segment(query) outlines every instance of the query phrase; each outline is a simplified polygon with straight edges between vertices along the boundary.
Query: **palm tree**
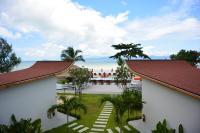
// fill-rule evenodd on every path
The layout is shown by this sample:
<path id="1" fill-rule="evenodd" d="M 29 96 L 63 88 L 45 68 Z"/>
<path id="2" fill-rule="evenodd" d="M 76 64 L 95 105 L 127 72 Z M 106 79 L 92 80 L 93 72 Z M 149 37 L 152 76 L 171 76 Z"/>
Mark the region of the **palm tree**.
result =
<path id="1" fill-rule="evenodd" d="M 144 54 L 142 49 L 141 44 L 133 44 L 135 43 L 125 44 L 122 43 L 117 45 L 112 45 L 113 48 L 117 50 L 119 50 L 121 51 L 112 56 L 109 57 L 111 58 L 118 59 L 119 57 L 123 57 L 129 60 L 133 57 L 135 58 L 140 57 L 147 59 L 151 59 L 150 58 L 148 55 Z"/>
<path id="2" fill-rule="evenodd" d="M 63 96 L 59 97 L 59 98 L 62 102 L 62 104 L 59 104 L 53 105 L 48 109 L 47 113 L 47 117 L 50 118 L 53 116 L 55 116 L 55 111 L 57 110 L 66 114 L 67 119 L 67 123 L 69 123 L 69 114 L 70 114 L 72 110 L 82 109 L 84 112 L 85 114 L 87 111 L 87 107 L 83 104 L 82 104 L 78 98 L 74 97 L 70 99 L 67 99 Z M 67 128 L 67 133 L 68 131 L 68 126 Z"/>
<path id="3" fill-rule="evenodd" d="M 61 60 L 64 60 L 62 61 L 67 60 L 80 61 L 84 61 L 85 63 L 85 61 L 82 55 L 78 55 L 83 51 L 79 50 L 75 50 L 73 49 L 75 48 L 71 47 L 66 48 L 68 49 L 62 50 L 61 55 Z"/>
<path id="4" fill-rule="evenodd" d="M 142 96 L 141 92 L 136 91 L 127 89 L 123 91 L 122 96 L 123 99 L 127 107 L 128 113 L 128 118 L 130 118 L 130 113 L 135 110 L 141 110 L 143 106 Z"/>
<path id="5" fill-rule="evenodd" d="M 111 102 L 113 104 L 115 111 L 115 120 L 119 126 L 120 128 L 120 133 L 122 133 L 122 132 L 123 116 L 127 109 L 126 105 L 123 98 L 119 95 L 115 96 L 106 96 L 101 99 L 101 104 L 102 104 L 107 101 Z"/>

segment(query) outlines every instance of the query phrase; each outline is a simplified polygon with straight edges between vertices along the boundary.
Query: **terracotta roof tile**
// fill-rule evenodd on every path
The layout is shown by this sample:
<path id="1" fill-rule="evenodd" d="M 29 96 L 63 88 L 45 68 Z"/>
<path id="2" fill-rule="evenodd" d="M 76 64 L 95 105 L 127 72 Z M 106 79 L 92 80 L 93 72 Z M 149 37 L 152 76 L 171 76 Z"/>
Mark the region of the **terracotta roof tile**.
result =
<path id="1" fill-rule="evenodd" d="M 130 69 L 135 72 L 139 74 L 141 74 L 158 81 L 160 81 L 178 88 L 196 95 L 200 96 L 200 69 L 194 67 L 185 61 L 180 61 L 162 60 L 132 60 L 130 61 L 126 61 Z"/>
<path id="2" fill-rule="evenodd" d="M 34 64 L 34 65 L 29 68 L 17 71 L 15 71 L 7 73 L 0 74 L 0 87 L 3 86 L 9 86 L 9 85 L 21 83 L 26 81 L 30 80 L 47 76 L 55 74 L 61 72 L 69 67 L 73 62 L 71 61 L 39 61 Z"/>

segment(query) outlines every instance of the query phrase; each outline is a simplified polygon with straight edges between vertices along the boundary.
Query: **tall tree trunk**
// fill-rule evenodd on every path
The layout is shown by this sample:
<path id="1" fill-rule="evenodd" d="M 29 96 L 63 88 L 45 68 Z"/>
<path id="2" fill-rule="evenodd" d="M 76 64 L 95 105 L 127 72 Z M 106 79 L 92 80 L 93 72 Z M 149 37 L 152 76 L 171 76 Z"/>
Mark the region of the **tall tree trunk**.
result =
<path id="1" fill-rule="evenodd" d="M 130 108 L 128 108 L 128 120 L 130 117 Z"/>
<path id="2" fill-rule="evenodd" d="M 122 116 L 120 116 L 120 133 L 122 133 Z"/>
<path id="3" fill-rule="evenodd" d="M 68 120 L 69 122 L 68 118 L 68 114 L 66 114 L 67 116 L 67 133 L 68 133 Z"/>

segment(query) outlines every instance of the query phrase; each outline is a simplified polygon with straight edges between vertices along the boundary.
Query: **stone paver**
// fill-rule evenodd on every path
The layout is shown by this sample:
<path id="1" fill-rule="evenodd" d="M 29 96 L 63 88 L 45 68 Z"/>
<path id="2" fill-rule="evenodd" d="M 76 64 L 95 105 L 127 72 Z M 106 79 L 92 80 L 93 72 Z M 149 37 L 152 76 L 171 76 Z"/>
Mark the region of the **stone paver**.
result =
<path id="1" fill-rule="evenodd" d="M 109 116 L 100 116 L 97 118 L 109 118 Z"/>
<path id="2" fill-rule="evenodd" d="M 126 124 L 124 127 L 127 131 L 131 131 L 131 130 Z"/>
<path id="3" fill-rule="evenodd" d="M 112 129 L 107 129 L 108 133 L 113 133 Z"/>
<path id="4" fill-rule="evenodd" d="M 120 128 L 119 127 L 115 127 L 115 129 L 119 132 L 120 132 Z"/>
<path id="5" fill-rule="evenodd" d="M 99 121 L 94 122 L 97 124 L 107 124 L 107 122 Z"/>
<path id="6" fill-rule="evenodd" d="M 89 129 L 88 127 L 85 127 L 81 129 L 77 132 L 81 133 Z"/>
<path id="7" fill-rule="evenodd" d="M 102 114 L 102 113 L 99 115 L 104 116 L 110 116 L 110 114 Z"/>
<path id="8" fill-rule="evenodd" d="M 92 131 L 104 131 L 104 129 L 100 128 L 91 128 Z"/>
<path id="9" fill-rule="evenodd" d="M 108 119 L 99 119 L 101 118 L 97 119 L 97 121 L 108 121 Z"/>
<path id="10" fill-rule="evenodd" d="M 106 127 L 106 125 L 100 125 L 94 124 L 93 127 L 96 127 L 99 128 L 97 127 L 104 128 Z"/>
<path id="11" fill-rule="evenodd" d="M 68 126 L 68 127 L 72 127 L 76 125 L 77 125 L 77 123 L 73 123 L 69 125 Z"/>
<path id="12" fill-rule="evenodd" d="M 85 126 L 81 125 L 80 125 L 78 126 L 73 128 L 73 130 L 76 130 Z"/>
<path id="13" fill-rule="evenodd" d="M 99 115 L 93 126 L 93 128 L 91 128 L 91 132 L 92 131 L 100 132 L 105 130 L 103 129 L 105 129 L 110 115 L 112 111 L 113 107 L 112 103 L 108 102 L 106 102 L 103 109 L 102 110 L 102 111 Z"/>
<path id="14" fill-rule="evenodd" d="M 111 112 L 101 112 L 101 114 L 111 114 Z"/>

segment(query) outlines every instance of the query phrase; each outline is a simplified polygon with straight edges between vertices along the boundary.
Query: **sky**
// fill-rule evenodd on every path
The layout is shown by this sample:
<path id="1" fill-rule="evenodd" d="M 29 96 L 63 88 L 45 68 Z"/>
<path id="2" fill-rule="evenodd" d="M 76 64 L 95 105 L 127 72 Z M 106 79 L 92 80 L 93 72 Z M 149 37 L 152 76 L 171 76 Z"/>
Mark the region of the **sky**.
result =
<path id="1" fill-rule="evenodd" d="M 144 52 L 150 56 L 168 56 L 182 49 L 191 50 L 196 50 L 200 51 L 200 0 L 0 0 L 0 37 L 6 39 L 9 44 L 12 44 L 13 49 L 22 60 L 59 60 L 61 51 L 69 46 L 72 46 L 76 49 L 81 49 L 84 57 L 92 58 L 99 57 L 109 57 L 117 52 L 110 46 L 114 44 L 125 43 L 139 43 L 142 45 Z"/>

